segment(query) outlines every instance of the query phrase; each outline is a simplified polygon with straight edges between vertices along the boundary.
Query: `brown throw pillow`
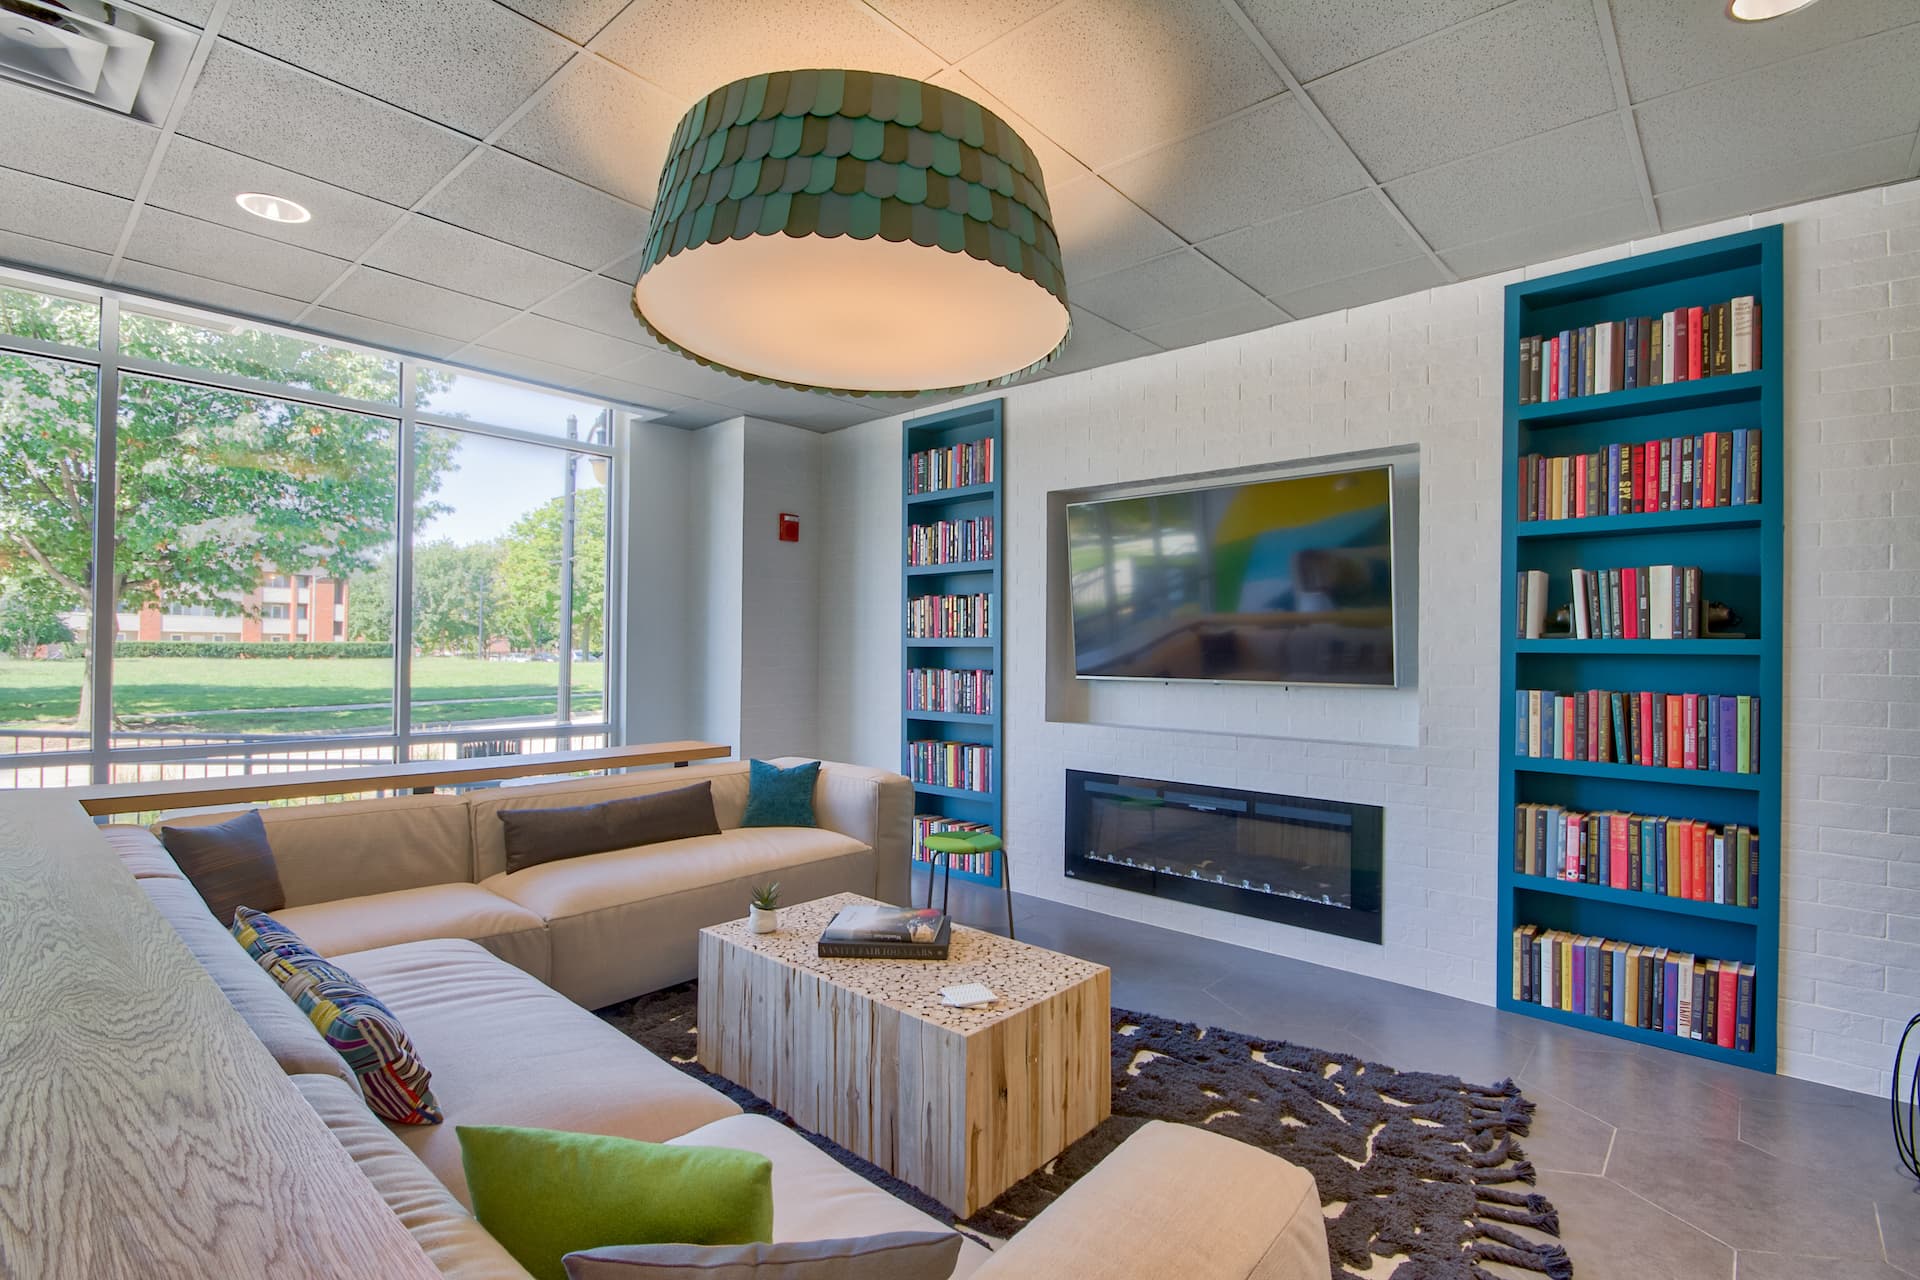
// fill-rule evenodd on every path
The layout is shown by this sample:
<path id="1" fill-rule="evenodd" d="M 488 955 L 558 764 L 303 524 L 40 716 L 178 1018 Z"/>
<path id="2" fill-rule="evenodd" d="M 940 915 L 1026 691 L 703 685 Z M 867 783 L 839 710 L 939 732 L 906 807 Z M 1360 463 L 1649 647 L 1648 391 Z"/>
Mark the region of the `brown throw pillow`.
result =
<path id="1" fill-rule="evenodd" d="M 259 812 L 251 810 L 219 824 L 191 826 L 161 826 L 160 841 L 222 925 L 231 926 L 236 909 L 244 905 L 260 911 L 278 911 L 287 905 L 276 864 Z"/>
<path id="2" fill-rule="evenodd" d="M 547 809 L 503 809 L 498 812 L 503 828 L 508 873 L 549 862 L 606 851 L 720 833 L 713 806 L 710 780 L 658 793 L 619 798 L 595 804 Z"/>

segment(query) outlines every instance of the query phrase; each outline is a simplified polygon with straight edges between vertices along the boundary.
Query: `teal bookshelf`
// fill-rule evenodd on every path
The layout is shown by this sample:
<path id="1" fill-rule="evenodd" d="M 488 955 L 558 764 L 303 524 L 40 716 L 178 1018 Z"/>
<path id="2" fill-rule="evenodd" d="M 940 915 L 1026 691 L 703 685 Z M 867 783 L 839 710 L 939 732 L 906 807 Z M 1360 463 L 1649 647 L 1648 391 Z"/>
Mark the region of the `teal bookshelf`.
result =
<path id="1" fill-rule="evenodd" d="M 1782 235 L 1777 226 L 1511 285 L 1507 288 L 1503 420 L 1503 544 L 1498 867 L 1498 1003 L 1503 1010 L 1759 1071 L 1776 1070 L 1779 972 L 1783 565 Z M 1754 965 L 1753 1048 L 1744 1052 L 1516 998 L 1514 928 L 1528 924 Z M 1755 907 L 1696 901 L 1522 873 L 1513 864 L 1515 805 L 1534 803 L 1751 825 L 1762 847 Z M 1515 691 L 1540 688 L 1568 693 L 1592 688 L 1755 695 L 1761 706 L 1757 772 L 1743 774 L 1516 755 Z M 1522 405 L 1519 365 L 1523 338 L 1743 296 L 1756 298 L 1761 318 L 1760 367 L 1754 372 Z M 1534 521 L 1522 519 L 1520 457 L 1577 455 L 1625 443 L 1741 428 L 1761 430 L 1760 502 L 1745 505 Z M 1741 638 L 1680 640 L 1518 639 L 1518 574 L 1535 569 L 1549 573 L 1549 615 L 1572 598 L 1567 570 L 1651 564 L 1698 565 L 1706 598 L 1732 603 L 1742 617 Z"/>
<path id="2" fill-rule="evenodd" d="M 986 745 L 992 748 L 991 788 L 979 790 L 915 781 L 915 813 L 985 824 L 998 834 L 1002 832 L 1005 761 L 1003 726 L 1003 568 L 1005 523 L 1003 517 L 1003 401 L 997 399 L 907 420 L 904 427 L 902 485 L 905 492 L 901 541 L 904 669 L 986 670 L 992 674 L 991 713 L 914 709 L 909 686 L 902 689 L 902 769 L 912 778 L 911 742 L 926 740 Z M 994 558 L 929 565 L 907 564 L 907 543 L 913 526 L 946 520 L 959 521 L 990 516 L 994 523 Z M 990 601 L 990 629 L 986 637 L 917 638 L 910 636 L 910 600 L 916 596 L 986 594 Z M 912 459 L 926 450 L 992 441 L 996 467 L 992 482 L 913 492 Z M 1004 869 L 1001 853 L 992 855 L 991 875 L 953 870 L 954 878 L 999 886 Z"/>

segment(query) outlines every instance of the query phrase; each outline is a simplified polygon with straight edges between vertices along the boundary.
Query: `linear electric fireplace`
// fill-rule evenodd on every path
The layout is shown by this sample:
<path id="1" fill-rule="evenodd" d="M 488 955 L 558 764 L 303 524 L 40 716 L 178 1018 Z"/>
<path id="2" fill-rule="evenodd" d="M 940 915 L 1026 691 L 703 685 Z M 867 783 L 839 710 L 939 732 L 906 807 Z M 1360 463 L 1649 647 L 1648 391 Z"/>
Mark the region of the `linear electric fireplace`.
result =
<path id="1" fill-rule="evenodd" d="M 1382 811 L 1381 807 L 1068 770 L 1065 873 L 1070 877 L 1377 943 L 1381 937 Z"/>

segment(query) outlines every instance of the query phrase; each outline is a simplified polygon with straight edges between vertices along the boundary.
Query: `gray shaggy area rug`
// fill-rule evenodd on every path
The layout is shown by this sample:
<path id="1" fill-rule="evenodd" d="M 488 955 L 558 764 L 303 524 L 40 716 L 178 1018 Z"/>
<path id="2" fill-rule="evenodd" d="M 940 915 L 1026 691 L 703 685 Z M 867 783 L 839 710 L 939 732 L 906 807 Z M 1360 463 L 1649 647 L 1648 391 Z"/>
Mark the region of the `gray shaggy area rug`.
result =
<path id="1" fill-rule="evenodd" d="M 1403 1071 L 1326 1051 L 1114 1008 L 1112 1118 L 957 1227 L 986 1237 L 1009 1238 L 1148 1120 L 1198 1125 L 1271 1152 L 1313 1173 L 1326 1211 L 1333 1280 L 1354 1280 L 1384 1259 L 1400 1259 L 1387 1274 L 1393 1280 L 1502 1280 L 1482 1264 L 1494 1263 L 1568 1280 L 1573 1268 L 1563 1247 L 1520 1233 L 1517 1226 L 1557 1236 L 1558 1214 L 1542 1195 L 1523 1189 L 1536 1175 L 1514 1138 L 1526 1134 L 1533 1107 L 1510 1081 L 1479 1087 L 1445 1074 Z M 764 1100 L 697 1065 L 694 985 L 689 983 L 600 1011 L 602 1017 L 658 1056 L 729 1095 L 746 1110 L 785 1123 L 844 1165 L 904 1201 L 947 1223 L 956 1219 L 940 1204 L 822 1136 L 806 1131 Z"/>

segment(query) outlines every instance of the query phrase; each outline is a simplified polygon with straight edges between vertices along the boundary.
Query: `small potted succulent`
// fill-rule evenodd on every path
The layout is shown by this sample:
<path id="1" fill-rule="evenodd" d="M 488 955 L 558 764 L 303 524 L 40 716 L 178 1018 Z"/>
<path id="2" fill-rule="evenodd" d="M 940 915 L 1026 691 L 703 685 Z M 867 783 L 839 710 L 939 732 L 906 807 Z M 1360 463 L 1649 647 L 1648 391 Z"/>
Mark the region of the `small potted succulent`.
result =
<path id="1" fill-rule="evenodd" d="M 750 922 L 752 932 L 756 934 L 772 933 L 778 931 L 779 885 L 776 881 L 752 887 L 750 902 Z"/>

